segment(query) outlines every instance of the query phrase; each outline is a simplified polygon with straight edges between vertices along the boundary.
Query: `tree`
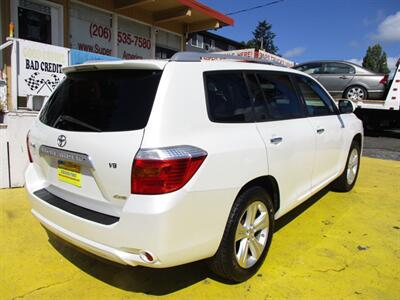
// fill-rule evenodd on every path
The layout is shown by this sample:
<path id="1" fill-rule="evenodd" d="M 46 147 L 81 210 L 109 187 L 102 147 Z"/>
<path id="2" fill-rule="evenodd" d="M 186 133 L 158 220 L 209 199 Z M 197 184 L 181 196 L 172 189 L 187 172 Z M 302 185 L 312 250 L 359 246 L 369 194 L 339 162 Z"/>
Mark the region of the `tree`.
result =
<path id="1" fill-rule="evenodd" d="M 390 73 L 390 71 L 387 64 L 387 57 L 386 53 L 382 50 L 381 44 L 378 44 L 371 46 L 368 47 L 365 57 L 364 55 L 362 66 L 374 72 L 388 74 Z"/>
<path id="2" fill-rule="evenodd" d="M 276 38 L 276 34 L 271 31 L 272 25 L 265 21 L 265 20 L 263 21 L 259 21 L 259 22 L 255 30 L 252 32 L 254 37 L 253 39 L 247 42 L 247 47 L 252 48 L 261 49 L 261 48 L 268 52 L 272 54 L 277 54 L 277 53 L 279 49 L 275 46 L 274 41 L 275 36 Z"/>

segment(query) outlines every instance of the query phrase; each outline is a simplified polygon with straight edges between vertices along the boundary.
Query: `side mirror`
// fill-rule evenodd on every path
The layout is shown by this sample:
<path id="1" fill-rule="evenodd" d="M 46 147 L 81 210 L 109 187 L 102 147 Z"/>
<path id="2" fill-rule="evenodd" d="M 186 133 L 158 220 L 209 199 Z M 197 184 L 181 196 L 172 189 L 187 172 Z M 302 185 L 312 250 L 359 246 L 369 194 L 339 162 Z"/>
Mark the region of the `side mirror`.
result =
<path id="1" fill-rule="evenodd" d="M 349 113 L 353 113 L 356 108 L 356 106 L 351 100 L 345 99 L 340 99 L 338 102 L 338 108 L 340 113 L 343 114 Z"/>

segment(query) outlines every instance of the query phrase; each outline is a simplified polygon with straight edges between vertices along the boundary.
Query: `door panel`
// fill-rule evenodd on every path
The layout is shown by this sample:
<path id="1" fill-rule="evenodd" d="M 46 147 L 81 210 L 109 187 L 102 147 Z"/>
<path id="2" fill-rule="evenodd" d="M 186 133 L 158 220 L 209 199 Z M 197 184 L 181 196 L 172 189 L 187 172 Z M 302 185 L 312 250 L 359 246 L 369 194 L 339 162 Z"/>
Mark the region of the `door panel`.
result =
<path id="1" fill-rule="evenodd" d="M 257 123 L 257 127 L 266 145 L 269 169 L 269 173 L 277 180 L 280 191 L 281 211 L 285 211 L 306 194 L 310 192 L 315 151 L 315 135 L 312 127 L 309 121 L 305 118 Z"/>
<path id="2" fill-rule="evenodd" d="M 298 96 L 290 78 L 287 74 L 280 72 L 258 72 L 255 74 L 246 74 L 247 82 L 253 97 L 254 109 L 257 121 L 256 126 L 262 137 L 266 146 L 268 161 L 269 174 L 277 180 L 280 193 L 280 209 L 278 214 L 282 214 L 298 204 L 298 201 L 305 199 L 311 189 L 312 172 L 313 168 L 315 151 L 315 136 L 312 126 L 305 116 L 304 106 Z"/>
<path id="3" fill-rule="evenodd" d="M 317 78 L 320 83 L 330 92 L 335 91 L 344 91 L 345 87 L 353 80 L 354 76 L 354 68 L 345 64 L 337 63 L 328 63 L 324 65 L 322 74 L 319 74 L 318 78 Z"/>
<path id="4" fill-rule="evenodd" d="M 313 173 L 312 187 L 313 188 L 322 184 L 336 176 L 339 170 L 339 163 L 342 141 L 342 126 L 338 116 L 336 115 L 329 115 L 327 116 L 314 117 L 308 119 L 316 135 L 316 148 L 315 163 Z"/>
<path id="5" fill-rule="evenodd" d="M 354 76 L 352 76 L 344 74 L 320 74 L 316 79 L 330 92 L 339 92 L 344 91 L 345 87 L 352 81 Z"/>
<path id="6" fill-rule="evenodd" d="M 304 76 L 296 75 L 295 78 L 298 88 L 306 106 L 308 115 L 308 119 L 316 138 L 316 152 L 312 183 L 313 188 L 322 185 L 336 176 L 339 170 L 339 162 L 341 150 L 342 138 L 342 132 L 343 124 L 338 114 L 338 110 L 330 97 L 316 81 L 310 78 Z"/>

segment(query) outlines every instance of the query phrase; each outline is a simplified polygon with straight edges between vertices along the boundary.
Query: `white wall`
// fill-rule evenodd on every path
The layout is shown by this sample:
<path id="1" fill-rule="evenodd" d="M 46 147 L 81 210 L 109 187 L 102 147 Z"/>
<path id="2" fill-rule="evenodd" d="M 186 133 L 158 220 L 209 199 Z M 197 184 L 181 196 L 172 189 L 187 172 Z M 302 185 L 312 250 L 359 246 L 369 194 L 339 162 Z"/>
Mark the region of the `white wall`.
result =
<path id="1" fill-rule="evenodd" d="M 8 142 L 7 133 L 7 125 L 1 124 L 0 125 L 0 188 L 5 188 L 9 187 L 8 172 L 7 151 L 7 140 Z"/>
<path id="2" fill-rule="evenodd" d="M 37 115 L 37 113 L 27 112 L 10 112 L 5 117 L 4 123 L 7 124 L 6 137 L 9 142 L 10 155 L 11 177 L 11 187 L 19 187 L 24 186 L 24 172 L 28 164 L 28 158 L 26 146 L 26 136 L 28 131 Z M 8 176 L 7 163 L 4 169 L 2 163 L 0 171 L 0 178 L 6 177 L 7 188 L 8 186 Z M 1 152 L 3 152 L 3 144 L 1 144 Z"/>

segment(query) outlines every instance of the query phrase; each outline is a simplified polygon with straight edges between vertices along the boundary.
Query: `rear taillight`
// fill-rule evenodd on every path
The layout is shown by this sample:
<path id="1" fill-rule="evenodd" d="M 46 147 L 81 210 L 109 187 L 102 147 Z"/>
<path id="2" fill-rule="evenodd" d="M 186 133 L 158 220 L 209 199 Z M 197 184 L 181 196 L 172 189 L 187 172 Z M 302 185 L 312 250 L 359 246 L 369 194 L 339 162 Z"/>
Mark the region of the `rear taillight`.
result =
<path id="1" fill-rule="evenodd" d="M 386 85 L 388 82 L 389 76 L 388 75 L 384 75 L 384 77 L 380 80 L 380 84 Z"/>
<path id="2" fill-rule="evenodd" d="M 30 163 L 32 163 L 33 162 L 32 157 L 30 150 L 30 141 L 29 139 L 30 131 L 28 131 L 26 139 L 27 150 L 28 156 Z"/>
<path id="3" fill-rule="evenodd" d="M 207 156 L 207 152 L 201 149 L 191 146 L 176 146 L 171 147 L 148 149 L 142 149 L 137 153 L 132 167 L 131 188 L 131 193 L 136 194 L 162 194 L 176 191 L 185 185 L 189 181 L 199 168 Z"/>

